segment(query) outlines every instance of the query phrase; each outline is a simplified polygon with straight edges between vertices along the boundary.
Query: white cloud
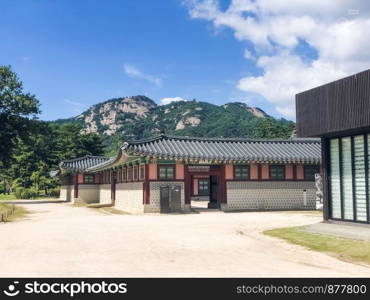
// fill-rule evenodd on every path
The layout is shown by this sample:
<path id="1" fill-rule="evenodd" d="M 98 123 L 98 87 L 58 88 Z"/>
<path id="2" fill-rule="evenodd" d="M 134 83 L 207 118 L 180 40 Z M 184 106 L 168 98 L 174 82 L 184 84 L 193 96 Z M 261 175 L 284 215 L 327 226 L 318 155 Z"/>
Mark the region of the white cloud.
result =
<path id="1" fill-rule="evenodd" d="M 275 109 L 285 116 L 291 118 L 295 116 L 294 99 L 295 94 L 318 85 L 370 68 L 370 34 L 370 6 L 367 1 L 353 0 L 324 1 L 320 0 L 232 0 L 227 10 L 221 10 L 216 0 L 207 0 L 201 1 L 191 0 L 187 2 L 190 17 L 209 20 L 218 29 L 225 27 L 233 29 L 235 38 L 241 41 L 248 41 L 252 43 L 254 49 L 248 49 L 243 53 L 246 59 L 255 59 L 256 65 L 263 73 L 259 76 L 248 76 L 240 79 L 237 86 L 241 91 L 258 93 L 274 105 Z M 304 42 L 316 53 L 317 57 L 308 57 L 296 48 Z"/>
<path id="2" fill-rule="evenodd" d="M 68 99 L 64 99 L 64 102 L 73 106 L 82 107 L 88 107 L 84 104 L 76 101 L 74 101 Z"/>
<path id="3" fill-rule="evenodd" d="M 168 104 L 172 102 L 186 101 L 188 100 L 186 100 L 181 97 L 176 96 L 178 97 L 174 97 L 162 98 L 160 101 L 160 105 L 164 105 Z"/>
<path id="4" fill-rule="evenodd" d="M 152 75 L 141 72 L 139 69 L 132 65 L 126 64 L 123 67 L 126 74 L 131 77 L 142 79 L 146 80 L 155 84 L 158 86 L 162 85 L 161 84 L 161 79 Z"/>
<path id="5" fill-rule="evenodd" d="M 68 99 L 64 99 L 64 102 L 70 105 L 72 111 L 77 113 L 80 114 L 86 109 L 87 109 L 87 105 L 84 104 L 79 102 L 70 100 Z"/>
<path id="6" fill-rule="evenodd" d="M 245 49 L 244 52 L 244 58 L 251 60 L 255 60 L 255 58 L 251 51 L 247 49 Z"/>

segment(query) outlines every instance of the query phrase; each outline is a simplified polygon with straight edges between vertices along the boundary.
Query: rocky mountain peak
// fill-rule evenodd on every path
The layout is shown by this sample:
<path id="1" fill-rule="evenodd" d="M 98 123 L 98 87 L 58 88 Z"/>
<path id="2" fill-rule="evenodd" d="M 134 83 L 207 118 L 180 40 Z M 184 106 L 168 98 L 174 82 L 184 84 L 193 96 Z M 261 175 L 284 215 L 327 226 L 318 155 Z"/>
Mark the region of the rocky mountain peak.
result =
<path id="1" fill-rule="evenodd" d="M 163 131 L 167 134 L 209 137 L 248 137 L 252 138 L 273 137 L 289 137 L 294 127 L 294 123 L 283 119 L 279 120 L 268 115 L 262 110 L 242 102 L 232 102 L 220 106 L 206 102 L 193 100 L 189 101 L 174 102 L 164 105 L 158 105 L 152 100 L 145 96 L 131 96 L 112 99 L 94 105 L 78 116 L 73 118 L 54 121 L 59 124 L 72 123 L 80 123 L 84 133 L 97 133 L 103 137 L 109 153 L 115 153 L 124 140 L 134 140 L 156 135 Z M 271 131 L 272 126 L 275 130 Z"/>
<path id="2" fill-rule="evenodd" d="M 265 118 L 270 116 L 267 114 L 261 109 L 257 107 L 252 107 L 242 102 L 232 102 L 230 103 L 225 104 L 222 106 L 226 109 L 230 109 L 232 107 L 236 107 L 244 109 L 248 111 L 258 118 Z"/>
<path id="3" fill-rule="evenodd" d="M 145 96 L 140 95 L 138 96 L 133 96 L 111 99 L 93 106 L 83 113 L 75 118 L 75 119 L 83 121 L 84 125 L 84 132 L 88 133 L 101 131 L 98 129 L 103 128 L 102 133 L 109 136 L 117 132 L 123 125 L 124 121 L 132 122 L 133 120 L 145 119 L 150 110 L 156 107 L 157 105 L 153 100 Z"/>

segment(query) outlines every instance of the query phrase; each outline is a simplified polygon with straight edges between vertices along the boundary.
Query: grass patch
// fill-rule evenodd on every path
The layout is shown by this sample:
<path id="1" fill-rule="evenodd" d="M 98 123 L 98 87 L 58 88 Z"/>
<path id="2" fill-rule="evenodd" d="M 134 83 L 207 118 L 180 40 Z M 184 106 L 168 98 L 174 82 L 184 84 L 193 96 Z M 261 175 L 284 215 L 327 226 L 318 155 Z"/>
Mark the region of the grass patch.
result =
<path id="1" fill-rule="evenodd" d="M 14 194 L 8 194 L 10 195 L 6 194 L 0 194 L 0 200 L 15 200 L 16 198 Z"/>
<path id="2" fill-rule="evenodd" d="M 312 250 L 326 253 L 346 261 L 355 261 L 370 264 L 370 242 L 366 241 L 362 241 L 336 237 L 327 235 L 312 233 L 304 231 L 304 227 L 289 227 L 287 228 L 280 228 L 264 231 L 263 233 L 270 236 L 280 238 L 294 244 L 300 245 Z"/>
<path id="3" fill-rule="evenodd" d="M 5 200 L 5 201 L 18 200 L 52 200 L 59 199 L 56 197 L 51 197 L 47 195 L 40 195 L 35 198 L 31 199 L 17 199 L 14 193 L 10 194 L 0 194 L 0 201 Z"/>
<path id="4" fill-rule="evenodd" d="M 23 207 L 19 206 L 15 206 L 15 209 L 14 213 L 10 216 L 9 217 L 7 221 L 10 222 L 12 222 L 19 219 L 24 218 L 28 213 L 29 215 L 29 211 Z"/>
<path id="5" fill-rule="evenodd" d="M 10 214 L 6 220 L 7 222 L 11 222 L 24 217 L 25 215 L 29 213 L 24 207 L 18 206 L 14 206 L 14 211 L 11 215 Z M 6 211 L 10 212 L 12 209 L 13 208 L 11 204 L 8 204 L 0 203 L 0 214 L 5 213 Z"/>
<path id="6" fill-rule="evenodd" d="M 11 208 L 11 206 L 7 204 L 1 203 L 0 204 L 0 214 L 5 212 Z"/>

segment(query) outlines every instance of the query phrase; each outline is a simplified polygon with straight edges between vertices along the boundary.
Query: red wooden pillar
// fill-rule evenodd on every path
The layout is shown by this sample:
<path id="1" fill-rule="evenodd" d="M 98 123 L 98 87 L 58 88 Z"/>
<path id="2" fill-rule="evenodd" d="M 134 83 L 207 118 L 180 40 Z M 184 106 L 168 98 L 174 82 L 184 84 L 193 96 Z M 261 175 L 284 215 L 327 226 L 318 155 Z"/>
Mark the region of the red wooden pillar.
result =
<path id="1" fill-rule="evenodd" d="M 220 177 L 220 190 L 221 197 L 220 202 L 223 203 L 227 203 L 227 191 L 225 175 L 226 169 L 225 170 L 225 165 L 222 165 L 222 171 Z"/>
<path id="2" fill-rule="evenodd" d="M 111 190 L 111 198 L 113 206 L 115 204 L 116 196 L 116 172 L 113 170 L 111 170 L 110 172 Z"/>
<path id="3" fill-rule="evenodd" d="M 74 198 L 77 199 L 78 197 L 78 174 L 77 172 L 74 176 Z"/>
<path id="4" fill-rule="evenodd" d="M 191 204 L 191 176 L 189 173 L 188 169 L 188 165 L 185 165 L 184 170 L 184 190 L 185 200 L 185 204 Z"/>
<path id="5" fill-rule="evenodd" d="M 144 167 L 144 174 L 143 191 L 143 204 L 150 204 L 150 190 L 149 173 L 149 165 L 146 163 Z"/>

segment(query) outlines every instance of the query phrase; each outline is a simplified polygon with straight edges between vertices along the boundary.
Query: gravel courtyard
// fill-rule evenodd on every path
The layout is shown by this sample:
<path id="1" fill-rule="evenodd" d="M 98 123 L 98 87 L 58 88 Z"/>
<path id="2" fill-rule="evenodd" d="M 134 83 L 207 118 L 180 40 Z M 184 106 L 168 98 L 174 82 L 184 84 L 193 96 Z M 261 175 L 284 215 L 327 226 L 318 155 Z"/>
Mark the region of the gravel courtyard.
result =
<path id="1" fill-rule="evenodd" d="M 198 214 L 174 215 L 118 215 L 106 214 L 94 209 L 82 207 L 74 207 L 66 203 L 40 203 L 23 205 L 31 212 L 26 219 L 11 223 L 0 224 L 1 245 L 0 250 L 0 277 L 30 277 L 34 276 L 51 277 L 212 277 L 303 277 L 370 276 L 370 268 L 357 264 L 347 263 L 321 253 L 310 251 L 298 246 L 289 244 L 284 241 L 263 235 L 261 231 L 272 228 L 303 225 L 319 222 L 322 218 L 316 214 L 300 212 L 256 212 L 242 213 L 202 212 Z"/>

